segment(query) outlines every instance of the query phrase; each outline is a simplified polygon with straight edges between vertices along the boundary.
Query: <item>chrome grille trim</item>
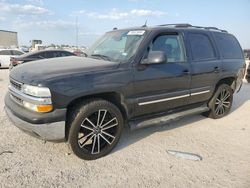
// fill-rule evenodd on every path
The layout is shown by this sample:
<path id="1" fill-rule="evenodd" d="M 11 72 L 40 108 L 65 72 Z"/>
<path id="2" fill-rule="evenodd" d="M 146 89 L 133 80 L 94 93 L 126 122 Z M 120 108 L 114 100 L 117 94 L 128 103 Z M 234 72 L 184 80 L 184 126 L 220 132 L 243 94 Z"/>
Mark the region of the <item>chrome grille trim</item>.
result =
<path id="1" fill-rule="evenodd" d="M 21 105 L 23 105 L 23 100 L 19 98 L 11 93 L 10 92 L 10 96 L 13 101 Z"/>
<path id="2" fill-rule="evenodd" d="M 14 96 L 15 99 L 16 97 L 16 101 L 14 98 L 14 101 L 17 102 L 17 98 L 19 101 L 19 99 L 23 101 L 29 102 L 33 104 L 40 105 L 45 105 L 52 104 L 51 98 L 43 98 L 35 97 L 28 95 L 25 94 L 20 91 L 11 85 L 10 84 L 9 89 L 10 95 L 12 95 L 12 100 Z"/>
<path id="3" fill-rule="evenodd" d="M 19 82 L 15 81 L 15 80 L 10 78 L 10 85 L 16 89 L 20 91 L 22 90 L 22 88 L 23 84 Z"/>

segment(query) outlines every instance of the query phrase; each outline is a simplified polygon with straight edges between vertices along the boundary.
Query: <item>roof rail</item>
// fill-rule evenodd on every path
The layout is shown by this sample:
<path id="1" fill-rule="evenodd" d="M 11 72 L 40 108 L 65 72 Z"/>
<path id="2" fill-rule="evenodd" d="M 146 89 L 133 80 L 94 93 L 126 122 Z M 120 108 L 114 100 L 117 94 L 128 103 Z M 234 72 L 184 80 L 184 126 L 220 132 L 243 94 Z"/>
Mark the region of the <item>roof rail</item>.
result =
<path id="1" fill-rule="evenodd" d="M 182 23 L 180 24 L 168 24 L 158 25 L 161 26 L 168 26 L 181 27 L 190 27 L 193 25 L 186 23 Z"/>
<path id="2" fill-rule="evenodd" d="M 228 31 L 219 29 L 216 27 L 208 27 L 198 26 L 194 26 L 190 24 L 186 23 L 182 23 L 180 24 L 168 24 L 158 25 L 161 26 L 172 26 L 178 28 L 188 28 L 188 27 L 201 29 L 214 30 L 223 32 L 228 33 L 226 32 Z"/>

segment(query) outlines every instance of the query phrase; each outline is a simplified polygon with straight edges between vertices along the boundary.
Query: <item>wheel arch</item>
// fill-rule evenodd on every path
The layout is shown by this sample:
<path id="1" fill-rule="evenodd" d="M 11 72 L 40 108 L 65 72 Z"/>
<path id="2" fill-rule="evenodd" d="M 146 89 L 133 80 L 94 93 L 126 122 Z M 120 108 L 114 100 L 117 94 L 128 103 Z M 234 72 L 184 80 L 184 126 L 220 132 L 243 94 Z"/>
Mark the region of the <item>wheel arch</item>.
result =
<path id="1" fill-rule="evenodd" d="M 226 76 L 228 77 L 224 77 L 219 80 L 218 81 L 215 86 L 214 89 L 216 89 L 213 91 L 216 91 L 217 88 L 222 84 L 226 84 L 230 86 L 232 88 L 233 92 L 235 91 L 236 87 L 236 85 L 235 80 L 236 80 L 235 76 Z"/>
<path id="2" fill-rule="evenodd" d="M 73 113 L 73 109 L 78 105 L 80 105 L 85 101 L 91 100 L 100 99 L 106 100 L 112 103 L 118 107 L 122 114 L 125 123 L 128 118 L 129 114 L 128 115 L 128 110 L 127 106 L 124 101 L 124 97 L 121 93 L 115 92 L 102 92 L 104 93 L 99 93 L 83 96 L 74 99 L 67 105 L 66 122 L 66 128 L 65 130 L 66 140 L 68 139 L 69 125 L 71 121 L 71 118 L 70 118 Z"/>

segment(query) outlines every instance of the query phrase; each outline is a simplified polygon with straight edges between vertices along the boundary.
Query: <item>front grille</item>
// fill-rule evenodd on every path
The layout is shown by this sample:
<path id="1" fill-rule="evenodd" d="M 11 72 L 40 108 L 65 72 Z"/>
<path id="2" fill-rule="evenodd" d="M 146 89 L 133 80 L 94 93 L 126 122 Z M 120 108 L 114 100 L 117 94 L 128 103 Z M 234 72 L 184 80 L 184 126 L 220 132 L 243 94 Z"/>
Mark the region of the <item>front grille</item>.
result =
<path id="1" fill-rule="evenodd" d="M 23 100 L 16 96 L 11 93 L 10 94 L 10 95 L 12 99 L 13 100 L 19 104 L 22 105 L 23 104 Z"/>
<path id="2" fill-rule="evenodd" d="M 10 79 L 10 82 L 11 86 L 20 91 L 21 91 L 22 87 L 22 84 L 12 79 Z"/>

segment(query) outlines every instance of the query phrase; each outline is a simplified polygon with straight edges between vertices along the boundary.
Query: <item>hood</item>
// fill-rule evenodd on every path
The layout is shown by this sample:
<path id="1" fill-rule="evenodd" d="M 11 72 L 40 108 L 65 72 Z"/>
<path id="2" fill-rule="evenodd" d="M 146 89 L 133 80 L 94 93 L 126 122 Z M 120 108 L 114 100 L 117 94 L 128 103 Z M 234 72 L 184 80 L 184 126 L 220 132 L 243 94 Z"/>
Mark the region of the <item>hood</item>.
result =
<path id="1" fill-rule="evenodd" d="M 120 64 L 118 63 L 102 60 L 73 56 L 68 57 L 55 58 L 49 59 L 36 61 L 25 63 L 13 68 L 10 73 L 10 77 L 15 80 L 24 83 L 34 85 L 42 84 L 48 80 L 57 77 L 69 75 L 86 73 L 87 74 L 98 71 L 108 70 L 116 68 Z"/>

